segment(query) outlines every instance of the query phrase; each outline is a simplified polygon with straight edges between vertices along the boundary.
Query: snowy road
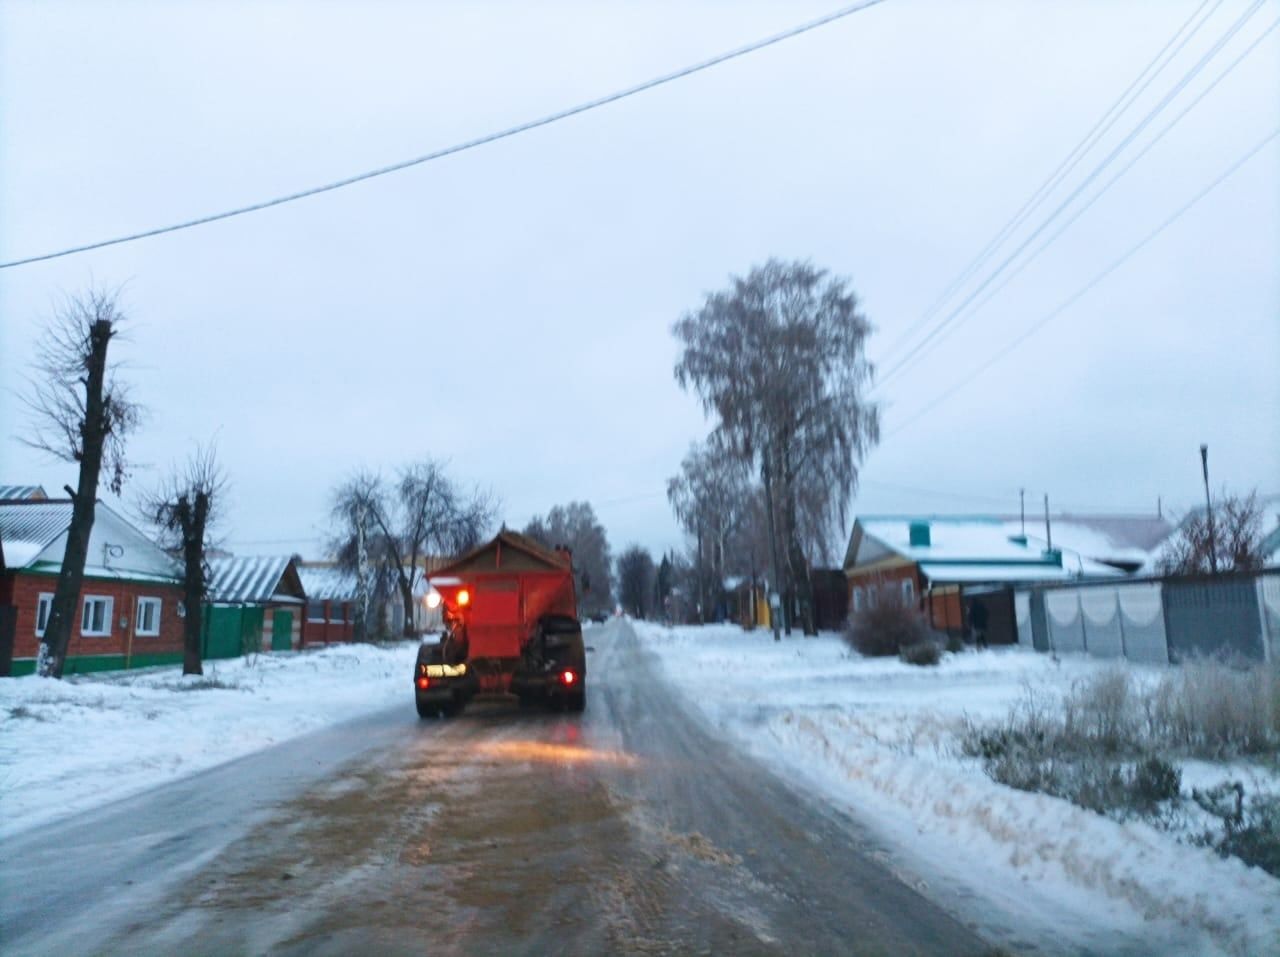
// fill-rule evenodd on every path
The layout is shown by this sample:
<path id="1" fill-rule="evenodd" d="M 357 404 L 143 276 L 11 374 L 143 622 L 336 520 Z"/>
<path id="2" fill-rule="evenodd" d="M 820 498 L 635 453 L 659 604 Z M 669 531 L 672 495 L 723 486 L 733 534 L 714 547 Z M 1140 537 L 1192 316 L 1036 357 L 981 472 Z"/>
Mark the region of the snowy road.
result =
<path id="1" fill-rule="evenodd" d="M 285 744 L 132 798 L 8 839 L 0 853 L 0 928 L 6 953 L 491 953 L 980 954 L 988 950 L 979 938 L 887 870 L 851 824 L 833 816 L 709 733 L 660 679 L 626 622 L 591 631 L 589 701 L 585 716 L 522 713 L 504 705 L 477 705 L 453 723 L 418 722 L 407 688 L 402 706 Z"/>

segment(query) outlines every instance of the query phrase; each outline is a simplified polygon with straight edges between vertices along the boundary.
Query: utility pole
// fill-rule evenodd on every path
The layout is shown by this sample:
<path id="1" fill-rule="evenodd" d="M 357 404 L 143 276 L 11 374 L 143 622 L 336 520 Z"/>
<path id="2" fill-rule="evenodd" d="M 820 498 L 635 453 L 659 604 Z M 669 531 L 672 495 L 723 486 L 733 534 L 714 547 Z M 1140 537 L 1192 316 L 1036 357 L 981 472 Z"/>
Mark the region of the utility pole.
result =
<path id="1" fill-rule="evenodd" d="M 1049 507 L 1049 496 L 1045 492 L 1044 499 L 1044 515 L 1047 545 L 1047 549 L 1051 551 L 1053 547 L 1052 545 L 1051 530 Z"/>
<path id="2" fill-rule="evenodd" d="M 1020 520 L 1021 528 L 1020 533 L 1024 540 L 1026 536 L 1025 519 L 1025 488 L 1020 488 L 1019 492 L 1020 498 Z"/>
<path id="3" fill-rule="evenodd" d="M 1214 521 L 1211 504 L 1207 462 L 1208 446 L 1204 442 L 1200 446 L 1200 452 L 1206 501 L 1206 513 L 1210 569 L 1213 574 L 1217 575 L 1216 551 Z"/>

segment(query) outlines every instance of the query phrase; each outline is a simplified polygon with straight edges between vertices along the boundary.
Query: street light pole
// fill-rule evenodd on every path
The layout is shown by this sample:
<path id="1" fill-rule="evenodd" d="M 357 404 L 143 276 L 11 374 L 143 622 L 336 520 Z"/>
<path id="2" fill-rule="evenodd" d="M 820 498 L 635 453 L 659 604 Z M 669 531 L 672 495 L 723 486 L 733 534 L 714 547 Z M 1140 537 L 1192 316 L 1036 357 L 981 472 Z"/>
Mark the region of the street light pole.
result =
<path id="1" fill-rule="evenodd" d="M 1216 551 L 1214 522 L 1211 504 L 1207 462 L 1207 456 L 1208 448 L 1207 444 L 1201 443 L 1200 448 L 1206 503 L 1206 513 L 1210 569 L 1213 574 L 1217 574 Z"/>

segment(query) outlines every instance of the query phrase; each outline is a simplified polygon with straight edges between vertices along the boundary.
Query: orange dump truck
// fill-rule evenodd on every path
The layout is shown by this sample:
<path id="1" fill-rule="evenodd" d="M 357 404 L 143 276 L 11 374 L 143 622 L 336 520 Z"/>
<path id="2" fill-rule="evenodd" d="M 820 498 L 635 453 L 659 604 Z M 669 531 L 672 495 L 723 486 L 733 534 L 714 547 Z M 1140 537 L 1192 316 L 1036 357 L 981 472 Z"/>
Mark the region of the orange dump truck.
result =
<path id="1" fill-rule="evenodd" d="M 540 703 L 581 712 L 585 704 L 585 651 L 577 611 L 571 555 L 567 549 L 549 550 L 525 536 L 504 530 L 497 537 L 428 576 L 433 591 L 428 600 L 442 602 L 445 630 L 441 640 L 420 646 L 413 683 L 419 716 L 457 715 L 475 695 L 515 695 L 523 706 Z"/>

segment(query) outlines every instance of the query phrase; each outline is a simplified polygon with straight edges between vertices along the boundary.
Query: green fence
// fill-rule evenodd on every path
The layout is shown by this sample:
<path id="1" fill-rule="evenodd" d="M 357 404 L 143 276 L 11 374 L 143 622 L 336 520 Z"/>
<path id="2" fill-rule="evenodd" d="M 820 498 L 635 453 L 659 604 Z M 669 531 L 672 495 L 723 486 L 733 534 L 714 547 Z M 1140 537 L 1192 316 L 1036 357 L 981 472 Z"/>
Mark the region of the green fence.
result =
<path id="1" fill-rule="evenodd" d="M 260 651 L 263 629 L 264 611 L 261 607 L 217 606 L 206 605 L 204 611 L 202 656 L 205 660 L 239 657 L 246 653 Z"/>

